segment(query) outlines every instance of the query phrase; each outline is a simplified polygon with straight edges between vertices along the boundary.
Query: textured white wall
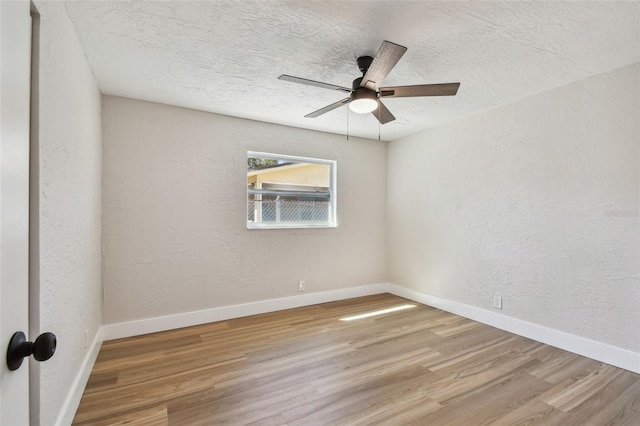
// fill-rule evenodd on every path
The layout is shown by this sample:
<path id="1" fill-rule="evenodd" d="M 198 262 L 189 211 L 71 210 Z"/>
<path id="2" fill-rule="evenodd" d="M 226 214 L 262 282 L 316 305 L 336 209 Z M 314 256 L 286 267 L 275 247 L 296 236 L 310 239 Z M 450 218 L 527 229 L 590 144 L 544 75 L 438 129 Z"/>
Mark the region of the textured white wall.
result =
<path id="1" fill-rule="evenodd" d="M 40 292 L 39 312 L 34 312 L 34 319 L 39 315 L 39 330 L 54 332 L 58 338 L 58 348 L 53 358 L 40 365 L 40 425 L 54 425 L 86 354 L 85 333 L 87 329 L 89 343 L 93 340 L 101 323 L 101 103 L 99 91 L 63 5 L 58 2 L 36 2 L 41 16 L 40 44 L 39 119 L 38 148 L 39 162 L 34 174 L 40 176 L 36 187 L 39 210 L 36 214 L 39 230 L 37 246 L 41 268 L 37 277 L 32 277 Z"/>
<path id="2" fill-rule="evenodd" d="M 103 320 L 105 324 L 231 305 L 298 294 L 297 280 L 306 280 L 307 293 L 382 282 L 385 275 L 386 143 L 309 131 L 116 97 L 103 97 L 103 240 L 105 300 Z M 246 155 L 248 150 L 337 160 L 339 225 L 336 229 L 246 230 Z"/>
<path id="3" fill-rule="evenodd" d="M 491 294 L 503 295 L 503 314 L 640 353 L 640 193 L 639 68 L 638 64 L 596 76 L 439 128 L 389 144 L 388 164 L 388 259 L 391 282 L 423 292 L 491 310 Z"/>

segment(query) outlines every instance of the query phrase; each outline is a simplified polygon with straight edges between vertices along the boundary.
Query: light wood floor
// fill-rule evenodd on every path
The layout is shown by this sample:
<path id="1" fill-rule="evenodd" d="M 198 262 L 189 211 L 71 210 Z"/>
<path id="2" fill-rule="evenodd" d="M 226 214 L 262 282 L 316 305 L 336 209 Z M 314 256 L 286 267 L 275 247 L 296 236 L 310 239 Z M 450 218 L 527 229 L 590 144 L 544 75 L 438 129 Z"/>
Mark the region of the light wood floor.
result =
<path id="1" fill-rule="evenodd" d="M 106 342 L 100 352 L 73 424 L 208 425 L 367 425 L 371 424 L 390 425 L 640 425 L 640 375 L 520 337 L 452 314 L 418 304 L 415 308 L 348 322 L 339 318 L 415 302 L 384 294 L 260 315 L 149 335 Z"/>

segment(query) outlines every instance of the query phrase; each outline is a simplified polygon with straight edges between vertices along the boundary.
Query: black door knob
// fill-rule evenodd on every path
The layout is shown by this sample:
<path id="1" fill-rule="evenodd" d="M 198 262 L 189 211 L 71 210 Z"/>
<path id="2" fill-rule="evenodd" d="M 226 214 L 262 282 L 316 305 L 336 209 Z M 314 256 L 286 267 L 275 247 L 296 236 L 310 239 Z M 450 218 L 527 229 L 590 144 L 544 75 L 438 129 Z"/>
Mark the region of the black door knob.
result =
<path id="1" fill-rule="evenodd" d="M 37 361 L 45 361 L 51 358 L 55 352 L 57 343 L 56 337 L 53 333 L 47 332 L 38 336 L 34 342 L 27 341 L 24 332 L 15 332 L 10 341 L 6 359 L 9 370 L 17 370 L 22 364 L 24 358 L 33 355 Z"/>

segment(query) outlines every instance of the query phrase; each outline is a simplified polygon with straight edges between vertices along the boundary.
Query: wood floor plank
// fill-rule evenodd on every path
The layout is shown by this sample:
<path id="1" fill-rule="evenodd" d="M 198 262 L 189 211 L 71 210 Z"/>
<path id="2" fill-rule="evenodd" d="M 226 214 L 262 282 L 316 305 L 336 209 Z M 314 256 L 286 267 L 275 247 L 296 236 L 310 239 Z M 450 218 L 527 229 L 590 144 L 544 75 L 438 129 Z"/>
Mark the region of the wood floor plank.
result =
<path id="1" fill-rule="evenodd" d="M 426 424 L 440 425 L 445 424 L 478 425 L 488 425 L 543 393 L 551 384 L 526 373 L 522 372 L 509 375 L 482 392 L 477 392 L 467 398 L 459 399 L 421 420 Z"/>
<path id="2" fill-rule="evenodd" d="M 577 421 L 581 421 L 585 423 L 604 424 L 621 424 L 632 418 L 640 412 L 640 384 L 637 379 L 629 372 L 623 371 L 607 385 L 603 386 L 580 404 L 568 411 Z"/>
<path id="3" fill-rule="evenodd" d="M 635 374 L 389 294 L 381 294 L 264 314 L 103 343 L 74 420 L 74 425 L 118 425 L 122 424 L 187 426 L 208 425 L 433 425 L 576 425 L 640 424 L 640 375 Z M 350 316 L 374 312 L 405 304 L 416 305 L 410 309 L 349 321 L 340 320 Z"/>
<path id="4" fill-rule="evenodd" d="M 392 374 L 372 376 L 369 381 L 350 384 L 335 388 L 322 394 L 314 402 L 299 407 L 295 410 L 284 411 L 283 416 L 290 425 L 328 424 L 347 424 L 346 418 L 361 417 L 377 404 L 385 405 L 400 394 L 411 393 L 420 387 L 434 380 L 438 377 L 424 368 L 416 367 L 411 370 L 405 371 L 402 375 Z"/>
<path id="5" fill-rule="evenodd" d="M 486 362 L 471 366 L 460 371 L 453 373 L 434 384 L 431 394 L 431 398 L 444 405 L 459 401 L 461 399 L 467 399 L 468 395 L 478 393 L 474 391 L 483 390 L 506 377 L 510 376 L 538 361 L 532 359 L 526 355 L 510 356 L 501 355 L 501 356 Z"/>
<path id="6" fill-rule="evenodd" d="M 601 363 L 598 367 L 585 376 L 581 378 L 571 385 L 566 387 L 553 395 L 546 395 L 540 399 L 548 404 L 564 411 L 568 412 L 577 407 L 592 396 L 600 391 L 625 371 L 606 364 Z"/>
<path id="7" fill-rule="evenodd" d="M 92 426 L 122 426 L 126 425 L 147 426 L 168 426 L 168 417 L 167 408 L 164 406 L 159 406 L 143 410 L 138 410 L 132 413 L 128 413 L 110 417 L 102 421 L 92 422 Z"/>
<path id="8" fill-rule="evenodd" d="M 491 423 L 492 426 L 533 426 L 537 425 L 542 426 L 561 426 L 573 424 L 577 424 L 577 420 L 573 418 L 568 414 L 536 399 L 532 399 L 531 401 L 515 409 L 510 411 L 500 418 Z"/>
<path id="9" fill-rule="evenodd" d="M 556 355 L 552 357 L 547 358 L 542 362 L 529 370 L 530 374 L 553 383 L 559 383 L 582 372 L 595 368 L 599 362 L 565 351 L 557 350 Z"/>

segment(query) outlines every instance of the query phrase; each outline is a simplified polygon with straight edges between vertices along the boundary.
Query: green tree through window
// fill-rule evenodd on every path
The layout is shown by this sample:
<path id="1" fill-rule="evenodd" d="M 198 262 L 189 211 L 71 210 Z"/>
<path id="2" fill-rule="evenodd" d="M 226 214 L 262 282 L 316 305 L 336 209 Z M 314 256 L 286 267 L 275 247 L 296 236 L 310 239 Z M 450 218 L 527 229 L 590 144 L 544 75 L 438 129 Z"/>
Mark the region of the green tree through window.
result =
<path id="1" fill-rule="evenodd" d="M 266 159 L 249 157 L 247 160 L 248 168 L 250 170 L 255 170 L 267 167 L 269 166 L 273 166 L 278 164 L 277 160 L 273 159 Z"/>

